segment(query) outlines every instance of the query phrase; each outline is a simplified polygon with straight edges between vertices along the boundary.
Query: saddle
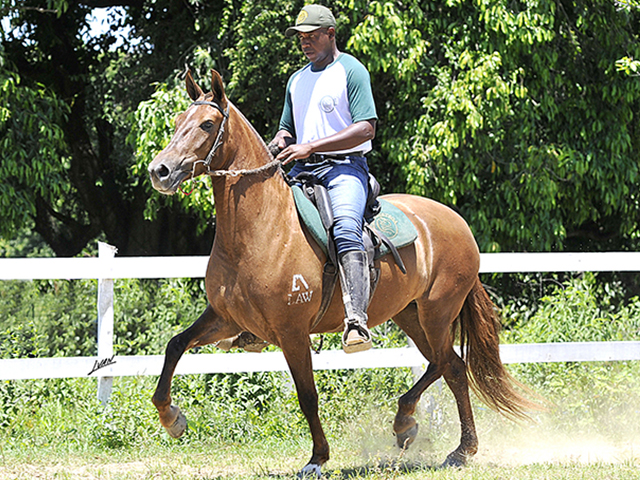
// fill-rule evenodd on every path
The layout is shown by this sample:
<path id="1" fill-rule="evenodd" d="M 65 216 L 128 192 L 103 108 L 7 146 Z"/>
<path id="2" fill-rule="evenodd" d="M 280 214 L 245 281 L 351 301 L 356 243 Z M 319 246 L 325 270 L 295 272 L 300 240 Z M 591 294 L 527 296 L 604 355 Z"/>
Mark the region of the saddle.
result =
<path id="1" fill-rule="evenodd" d="M 285 177 L 292 190 L 297 210 L 301 220 L 328 258 L 323 270 L 322 293 L 321 305 L 312 325 L 312 331 L 322 319 L 328 308 L 338 280 L 337 253 L 331 232 L 334 220 L 329 196 L 326 188 L 321 185 L 313 175 L 304 173 L 294 178 Z M 386 200 L 377 198 L 381 187 L 371 173 L 369 179 L 369 189 L 364 219 L 363 238 L 371 275 L 370 297 L 373 297 L 379 278 L 379 269 L 375 265 L 375 260 L 391 253 L 402 272 L 406 273 L 405 266 L 396 249 L 412 244 L 418 236 L 415 227 L 402 211 Z M 219 341 L 217 347 L 227 351 L 233 348 L 238 348 L 253 352 L 261 352 L 269 343 L 248 332 L 243 332 L 235 337 Z"/>
<path id="2" fill-rule="evenodd" d="M 374 176 L 369 173 L 369 188 L 364 218 L 363 239 L 371 275 L 370 297 L 373 297 L 379 278 L 380 272 L 373 261 L 390 253 L 402 272 L 406 274 L 406 268 L 397 250 L 414 242 L 418 236 L 415 227 L 402 211 L 389 202 L 378 198 L 380 186 Z M 321 305 L 312 327 L 318 324 L 326 312 L 336 286 L 338 275 L 337 251 L 331 231 L 334 222 L 330 198 L 327 190 L 312 174 L 304 173 L 292 178 L 287 178 L 292 190 L 299 216 L 313 237 L 328 257 L 324 267 Z"/>

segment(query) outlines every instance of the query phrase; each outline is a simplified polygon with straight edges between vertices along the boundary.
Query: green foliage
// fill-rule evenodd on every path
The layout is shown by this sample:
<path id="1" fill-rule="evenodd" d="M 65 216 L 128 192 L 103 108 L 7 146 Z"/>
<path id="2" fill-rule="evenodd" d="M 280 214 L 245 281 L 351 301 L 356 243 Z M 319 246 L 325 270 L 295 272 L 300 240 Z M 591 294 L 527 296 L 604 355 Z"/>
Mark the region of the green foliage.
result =
<path id="1" fill-rule="evenodd" d="M 200 86 L 207 92 L 210 88 L 210 69 L 214 68 L 221 72 L 225 78 L 227 95 L 251 121 L 258 131 L 267 136 L 273 136 L 277 130 L 282 108 L 284 89 L 288 76 L 305 63 L 293 40 L 284 38 L 284 29 L 291 23 L 299 7 L 294 7 L 293 3 L 275 0 L 268 4 L 261 2 L 225 2 L 222 18 L 203 18 L 199 20 L 199 28 L 206 30 L 219 30 L 214 45 L 198 45 L 190 56 L 188 64 Z M 135 146 L 136 162 L 132 172 L 144 183 L 148 198 L 145 210 L 145 218 L 153 220 L 160 206 L 179 207 L 190 214 L 199 216 L 203 221 L 200 225 L 200 233 L 213 213 L 211 190 L 203 187 L 209 180 L 192 182 L 195 189 L 190 196 L 160 197 L 147 180 L 147 167 L 157 153 L 168 144 L 174 130 L 173 118 L 190 104 L 181 75 L 177 74 L 165 82 L 156 82 L 156 90 L 150 99 L 140 103 L 133 115 L 134 127 L 128 137 L 128 141 Z M 232 43 L 232 47 L 217 51 L 214 47 Z M 185 191 L 191 190 L 191 186 L 186 186 Z"/>
<path id="2" fill-rule="evenodd" d="M 36 215 L 36 199 L 42 199 L 58 207 L 63 207 L 64 199 L 70 195 L 69 187 L 64 177 L 70 161 L 65 154 L 66 145 L 61 124 L 69 113 L 66 104 L 58 99 L 55 94 L 40 83 L 30 87 L 22 84 L 20 75 L 6 67 L 0 69 L 0 147 L 3 152 L 3 158 L 0 164 L 0 176 L 4 179 L 0 187 L 0 204 L 3 220 L 0 224 L 0 236 L 11 236 L 15 230 L 28 225 L 31 218 Z"/>
<path id="3" fill-rule="evenodd" d="M 287 438 L 293 435 L 305 435 L 307 426 L 304 418 L 299 412 L 296 394 L 289 376 L 281 372 L 258 372 L 254 373 L 194 375 L 176 377 L 172 387 L 173 395 L 177 403 L 189 416 L 189 431 L 190 441 L 207 441 L 213 437 L 223 438 L 228 442 L 245 443 L 254 439 L 266 440 L 270 438 Z"/>
<path id="4" fill-rule="evenodd" d="M 86 415 L 86 433 L 89 433 L 89 439 L 94 445 L 108 449 L 120 449 L 140 447 L 157 428 L 157 418 L 149 399 L 149 382 L 137 378 L 132 381 L 126 381 L 116 384 L 109 403 L 105 406 L 100 405 L 96 400 L 85 406 L 84 415 Z"/>
<path id="5" fill-rule="evenodd" d="M 247 374 L 179 375 L 174 378 L 172 396 L 189 419 L 189 432 L 178 441 L 171 439 L 158 423 L 157 414 L 150 400 L 157 378 L 116 377 L 111 402 L 104 408 L 95 397 L 96 381 L 92 378 L 0 382 L 0 438 L 5 456 L 28 456 L 55 448 L 78 454 L 110 455 L 152 449 L 186 448 L 198 446 L 211 450 L 300 439 L 307 449 L 308 429 L 289 375 L 283 372 L 262 372 Z M 589 362 L 509 366 L 516 376 L 553 403 L 549 417 L 540 416 L 540 422 L 552 422 L 552 431 L 593 432 L 614 438 L 635 433 L 633 405 L 627 400 L 640 394 L 638 362 Z M 507 305 L 504 312 L 514 326 L 503 335 L 507 342 L 639 340 L 640 336 L 640 300 L 635 298 L 621 304 L 619 287 L 597 282 L 595 275 L 585 274 L 556 288 L 541 299 L 536 313 L 524 315 Z M 92 331 L 85 340 L 80 332 L 67 332 L 83 309 L 61 300 L 55 303 L 55 295 L 73 297 L 79 306 L 95 302 L 95 282 L 73 282 L 1 282 L 0 319 L 9 318 L 11 322 L 1 327 L 0 352 L 4 358 L 51 355 L 46 347 L 65 338 L 64 352 L 82 351 L 96 333 Z M 366 369 L 315 372 L 324 428 L 331 440 L 358 437 L 363 444 L 356 447 L 378 452 L 380 437 L 391 443 L 389 434 L 398 396 L 408 391 L 414 380 L 409 369 Z M 117 281 L 116 286 L 116 351 L 120 354 L 159 354 L 169 337 L 188 326 L 204 306 L 202 281 Z M 431 450 L 431 442 L 441 442 L 449 448 L 458 441 L 459 429 L 455 405 L 448 390 L 436 384 L 424 396 L 438 401 L 418 413 L 422 435 L 430 440 L 426 448 Z M 375 329 L 376 348 L 403 346 L 406 342 L 398 328 L 390 323 Z M 482 441 L 497 424 L 491 413 L 475 405 Z M 324 348 L 339 348 L 339 334 L 325 336 Z M 49 305 L 56 317 L 41 320 L 41 305 Z M 43 331 L 44 320 L 54 323 L 55 329 Z M 81 288 L 90 291 L 84 299 Z M 221 353 L 233 361 L 233 354 Z M 42 295 L 42 303 L 32 301 Z M 26 317 L 30 308 L 36 313 Z"/>
<path id="6" fill-rule="evenodd" d="M 169 438 L 165 435 L 157 436 L 158 424 L 150 399 L 155 379 L 123 379 L 117 379 L 111 403 L 104 409 L 95 402 L 95 379 L 26 381 L 3 382 L 0 386 L 0 427 L 16 438 L 35 438 L 28 430 L 36 428 L 44 438 L 61 433 L 48 431 L 36 410 L 37 406 L 52 403 L 56 408 L 73 410 L 74 424 L 83 424 L 74 435 L 89 444 L 102 448 L 130 448 L 149 441 L 164 444 Z M 189 414 L 190 431 L 186 441 L 207 441 L 213 437 L 233 442 L 307 435 L 307 423 L 299 409 L 294 386 L 289 374 L 278 372 L 176 376 L 173 385 L 174 400 Z M 0 290 L 0 358 L 95 355 L 96 343 L 95 304 L 97 281 L 73 281 L 1 282 Z M 205 307 L 203 281 L 175 279 L 162 281 L 118 280 L 115 284 L 115 354 L 120 355 L 162 354 L 169 339 L 190 325 Z M 400 393 L 410 387 L 409 369 L 381 369 L 316 373 L 318 390 L 323 404 L 323 419 L 336 430 L 360 404 L 358 393 L 363 389 L 374 392 L 374 405 L 390 407 Z M 394 324 L 376 328 L 376 345 L 380 348 L 405 345 L 404 337 Z M 328 335 L 324 348 L 340 348 L 339 335 Z M 67 398 L 84 398 L 72 408 L 66 405 Z M 26 411 L 33 415 L 31 421 L 15 418 Z"/>
<path id="7" fill-rule="evenodd" d="M 53 257 L 54 253 L 48 245 L 38 235 L 34 235 L 30 230 L 26 229 L 15 235 L 15 238 L 9 239 L 0 237 L 0 258 L 5 258 L 28 257 L 34 258 Z"/>
<path id="8" fill-rule="evenodd" d="M 114 350 L 119 355 L 163 354 L 167 343 L 172 337 L 189 326 L 204 310 L 207 304 L 203 280 L 176 279 L 146 280 L 118 280 L 115 285 L 115 297 L 114 316 L 115 331 Z"/>
<path id="9" fill-rule="evenodd" d="M 0 358 L 36 358 L 44 356 L 46 351 L 45 346 L 48 342 L 48 338 L 38 331 L 32 320 L 21 324 L 17 325 L 0 334 Z"/>
<path id="10" fill-rule="evenodd" d="M 355 27 L 348 46 L 366 62 L 372 72 L 383 120 L 378 134 L 380 153 L 401 171 L 396 175 L 410 193 L 429 196 L 460 209 L 470 224 L 483 250 L 547 250 L 568 246 L 568 238 L 593 230 L 617 238 L 617 248 L 634 235 L 638 204 L 635 195 L 638 171 L 633 132 L 640 94 L 640 83 L 619 73 L 614 66 L 624 52 L 637 57 L 640 46 L 633 24 L 637 11 L 619 10 L 610 2 L 573 2 L 559 7 L 555 2 L 490 2 L 448 1 L 433 4 L 370 2 L 367 19 Z M 632 68 L 633 63 L 619 61 L 618 69 Z M 571 248 L 588 248 L 582 239 Z"/>
<path id="11" fill-rule="evenodd" d="M 44 281 L 5 281 L 0 283 L 0 358 L 16 358 L 42 356 L 92 356 L 96 354 L 97 314 L 96 300 L 97 280 L 48 280 Z M 206 307 L 203 282 L 179 279 L 157 281 L 132 279 L 115 281 L 114 330 L 114 352 L 119 355 L 163 354 L 169 339 L 192 323 Z"/>
<path id="12" fill-rule="evenodd" d="M 558 428 L 589 429 L 598 424 L 598 432 L 614 434 L 626 424 L 625 418 L 630 414 L 628 400 L 640 394 L 638 362 L 569 362 L 513 365 L 510 369 L 528 385 L 540 392 L 553 404 L 551 408 Z M 640 299 L 634 298 L 622 305 L 615 300 L 619 295 L 609 284 L 597 284 L 594 274 L 584 274 L 581 278 L 577 278 L 555 288 L 553 294 L 540 299 L 540 306 L 534 315 L 522 322 L 515 318 L 515 326 L 503 335 L 507 343 L 580 342 L 593 341 L 624 341 L 640 339 Z"/>
<path id="13" fill-rule="evenodd" d="M 634 297 L 628 305 L 620 305 L 615 299 L 620 295 L 611 284 L 597 284 L 595 274 L 585 273 L 581 277 L 566 282 L 561 286 L 554 288 L 551 294 L 540 299 L 538 308 L 534 315 L 522 323 L 515 318 L 514 327 L 506 333 L 505 338 L 508 342 L 519 343 L 610 341 L 640 340 L 640 300 Z M 511 312 L 507 308 L 504 315 L 509 316 Z"/>
<path id="14" fill-rule="evenodd" d="M 3 340 L 7 341 L 23 332 L 31 337 L 32 341 L 21 345 L 10 357 L 27 356 L 50 356 L 59 355 L 66 356 L 93 355 L 96 349 L 96 302 L 96 281 L 36 281 L 32 282 L 8 281 L 1 284 L 0 294 L 2 314 L 0 324 Z"/>
<path id="15" fill-rule="evenodd" d="M 261 133 L 270 140 L 277 131 L 282 110 L 286 81 L 292 73 L 307 63 L 299 50 L 297 39 L 285 38 L 284 32 L 287 27 L 295 22 L 295 17 L 302 5 L 291 0 L 280 0 L 258 1 L 242 1 L 239 5 L 230 1 L 226 3 L 225 15 L 228 22 L 222 30 L 222 34 L 234 36 L 233 46 L 225 51 L 225 56 L 228 60 L 229 78 L 227 78 L 228 94 Z"/>
<path id="16" fill-rule="evenodd" d="M 177 2 L 169 0 L 108 8 L 107 12 L 112 27 L 100 35 L 88 35 L 88 19 L 93 10 L 87 3 L 53 0 L 24 6 L 19 2 L 2 2 L 4 22 L 0 30 L 0 95 L 3 107 L 0 111 L 0 144 L 5 154 L 0 170 L 5 181 L 0 189 L 0 209 L 4 221 L 0 226 L 0 235 L 11 240 L 22 228 L 35 229 L 58 255 L 71 256 L 81 251 L 88 242 L 102 235 L 125 254 L 180 252 L 185 253 L 202 252 L 211 245 L 210 203 L 203 222 L 197 221 L 191 210 L 179 212 L 172 235 L 167 235 L 167 216 L 144 215 L 148 184 L 147 176 L 131 169 L 135 162 L 132 150 L 125 140 L 130 131 L 129 118 L 142 100 L 147 100 L 153 91 L 152 83 L 172 77 L 176 68 L 181 68 L 197 42 L 202 44 L 211 32 L 198 32 L 194 27 L 194 8 L 201 15 L 215 17 L 219 8 L 209 2 Z M 129 32 L 123 42 L 120 36 L 123 30 Z"/>
<path id="17" fill-rule="evenodd" d="M 357 56 L 370 69 L 380 120 L 370 164 L 386 191 L 403 191 L 428 196 L 458 209 L 467 218 L 483 251 L 633 249 L 638 241 L 638 173 L 637 111 L 640 104 L 638 6 L 636 1 L 516 1 L 449 0 L 395 3 L 383 0 L 340 0 L 330 5 L 338 20 L 337 37 L 339 48 Z M 223 72 L 230 97 L 268 141 L 277 129 L 287 77 L 306 62 L 295 40 L 283 38 L 284 27 L 292 23 L 303 2 L 291 0 L 200 2 L 157 1 L 121 8 L 121 27 L 130 26 L 131 43 L 114 50 L 114 31 L 93 39 L 79 34 L 86 25 L 87 6 L 58 0 L 47 2 L 47 13 L 18 8 L 13 1 L 2 4 L 14 30 L 2 31 L 0 141 L 7 153 L 0 170 L 6 180 L 0 189 L 1 235 L 11 237 L 18 226 L 35 227 L 58 254 L 73 254 L 101 232 L 124 252 L 144 248 L 173 250 L 201 239 L 211 217 L 210 192 L 200 182 L 190 197 L 162 198 L 150 189 L 145 167 L 171 136 L 173 118 L 188 102 L 178 75 L 187 63 L 206 88 L 211 67 Z M 197 228 L 179 228 L 167 247 L 161 241 L 166 207 L 179 222 L 195 221 Z M 194 239 L 181 238 L 195 231 Z"/>
<path id="18" fill-rule="evenodd" d="M 632 76 L 636 76 L 640 75 L 640 61 L 630 58 L 625 56 L 620 59 L 616 61 L 616 69 L 625 73 Z"/>

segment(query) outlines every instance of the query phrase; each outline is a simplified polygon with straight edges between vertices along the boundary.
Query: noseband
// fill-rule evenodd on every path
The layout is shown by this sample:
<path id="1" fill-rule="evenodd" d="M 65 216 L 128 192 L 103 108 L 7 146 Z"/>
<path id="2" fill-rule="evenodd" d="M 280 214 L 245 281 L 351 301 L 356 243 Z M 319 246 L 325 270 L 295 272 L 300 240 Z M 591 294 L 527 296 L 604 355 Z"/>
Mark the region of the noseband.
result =
<path id="1" fill-rule="evenodd" d="M 229 118 L 229 102 L 225 111 L 218 103 L 204 100 L 193 101 L 192 105 L 206 105 L 216 108 L 222 114 L 223 119 L 219 127 L 217 135 L 214 143 L 205 160 L 199 160 L 194 163 L 194 169 L 192 173 L 192 179 L 195 172 L 195 165 L 202 162 L 205 167 L 207 175 L 214 176 L 236 176 L 262 173 L 270 169 L 275 166 L 280 166 L 281 162 L 276 159 L 263 166 L 255 169 L 229 170 L 211 170 L 210 165 L 216 152 L 223 142 L 222 137 L 224 133 L 226 124 Z"/>

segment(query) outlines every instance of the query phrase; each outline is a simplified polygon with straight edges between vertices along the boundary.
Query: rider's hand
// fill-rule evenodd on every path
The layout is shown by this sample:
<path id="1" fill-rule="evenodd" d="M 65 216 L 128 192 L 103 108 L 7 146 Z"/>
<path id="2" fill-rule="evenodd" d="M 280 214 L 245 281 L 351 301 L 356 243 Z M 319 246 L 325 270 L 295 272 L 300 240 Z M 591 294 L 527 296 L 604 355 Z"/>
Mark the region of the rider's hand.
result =
<path id="1" fill-rule="evenodd" d="M 273 157 L 278 157 L 281 152 L 289 146 L 295 143 L 295 138 L 288 132 L 284 130 L 280 130 L 268 145 L 268 148 Z"/>
<path id="2" fill-rule="evenodd" d="M 312 148 L 310 144 L 294 144 L 289 146 L 283 150 L 277 155 L 276 159 L 281 161 L 285 165 L 295 160 L 304 159 L 308 158 L 312 154 L 314 153 Z"/>

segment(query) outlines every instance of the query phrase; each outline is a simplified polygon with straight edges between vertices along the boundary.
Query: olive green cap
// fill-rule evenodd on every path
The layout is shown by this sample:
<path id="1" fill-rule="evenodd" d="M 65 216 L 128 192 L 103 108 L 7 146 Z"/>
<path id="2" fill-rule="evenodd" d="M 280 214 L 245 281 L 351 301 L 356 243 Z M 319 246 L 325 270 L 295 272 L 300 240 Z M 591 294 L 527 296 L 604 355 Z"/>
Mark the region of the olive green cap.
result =
<path id="1" fill-rule="evenodd" d="M 296 20 L 295 26 L 288 27 L 284 34 L 288 37 L 292 36 L 299 32 L 310 32 L 319 28 L 336 27 L 336 21 L 331 11 L 326 7 L 319 5 L 308 5 L 303 7 Z"/>

